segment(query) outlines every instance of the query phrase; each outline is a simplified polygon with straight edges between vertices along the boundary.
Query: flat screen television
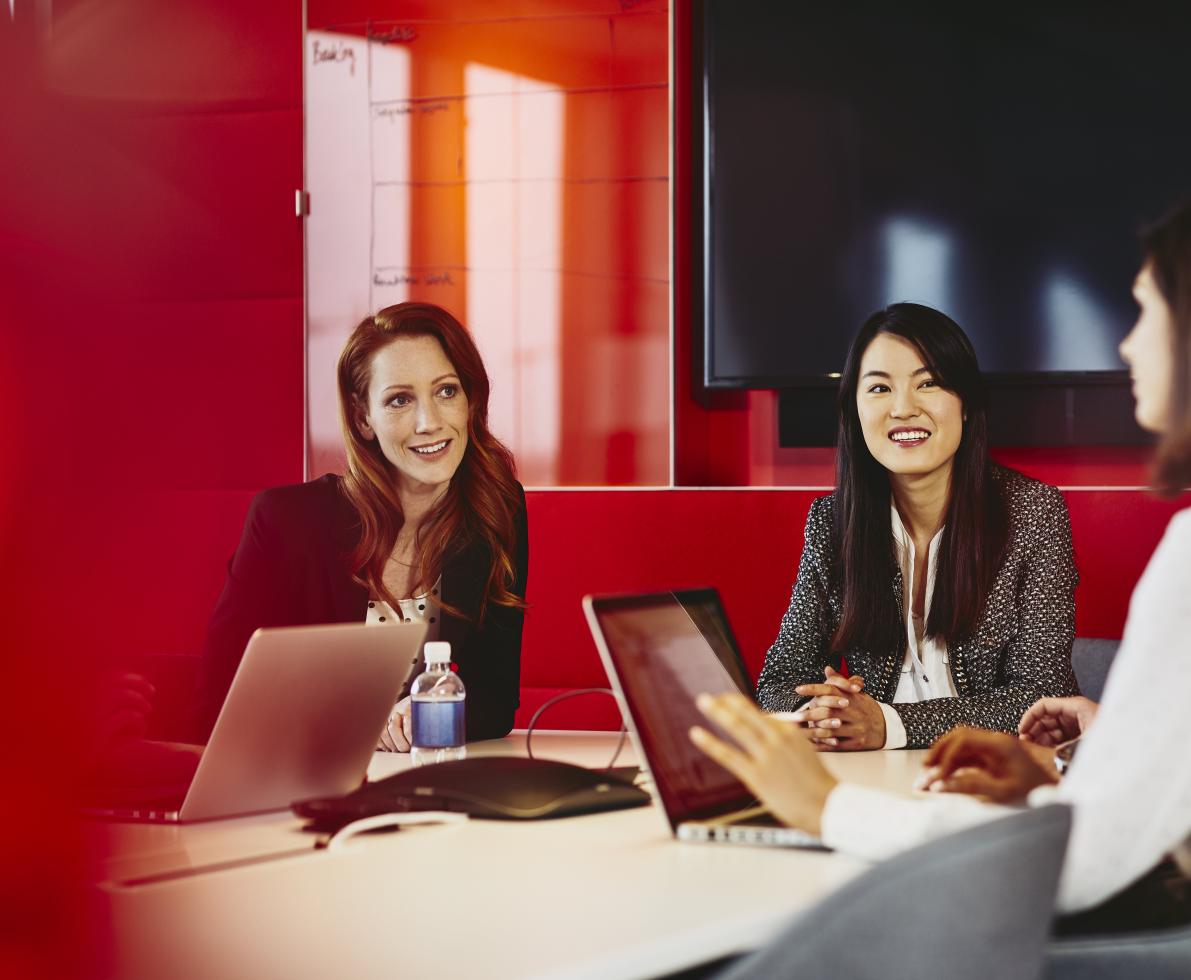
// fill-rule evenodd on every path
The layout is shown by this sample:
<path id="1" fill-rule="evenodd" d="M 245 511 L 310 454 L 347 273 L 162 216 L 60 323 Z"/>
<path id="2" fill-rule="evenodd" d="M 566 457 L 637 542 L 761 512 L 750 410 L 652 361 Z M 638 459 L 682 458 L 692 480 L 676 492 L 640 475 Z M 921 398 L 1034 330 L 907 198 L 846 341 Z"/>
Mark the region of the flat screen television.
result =
<path id="1" fill-rule="evenodd" d="M 713 388 L 786 388 L 828 383 L 842 368 L 848 341 L 869 313 L 892 302 L 909 300 L 937 307 L 952 316 L 971 336 L 983 369 L 995 381 L 1102 384 L 1125 377 L 1116 348 L 1136 317 L 1129 289 L 1138 264 L 1137 230 L 1191 189 L 1191 80 L 1185 51 L 1191 34 L 1191 3 L 1125 4 L 916 5 L 873 2 L 775 4 L 753 0 L 705 0 L 695 15 L 695 85 L 703 81 L 702 150 L 704 385 Z"/>

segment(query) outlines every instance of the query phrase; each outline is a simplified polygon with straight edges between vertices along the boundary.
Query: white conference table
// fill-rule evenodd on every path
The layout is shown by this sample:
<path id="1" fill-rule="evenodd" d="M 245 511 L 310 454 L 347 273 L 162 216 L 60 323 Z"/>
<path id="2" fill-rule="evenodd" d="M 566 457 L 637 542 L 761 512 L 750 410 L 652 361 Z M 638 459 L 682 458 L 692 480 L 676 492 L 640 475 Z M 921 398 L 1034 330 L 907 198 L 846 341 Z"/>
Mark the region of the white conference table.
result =
<path id="1" fill-rule="evenodd" d="M 800 910 L 815 903 L 865 869 L 865 863 L 842 855 L 790 849 L 679 843 L 673 839 L 659 805 L 547 821 L 481 821 L 407 828 L 397 833 L 362 835 L 333 851 L 313 849 L 315 839 L 292 814 L 280 813 L 181 826 L 90 823 L 86 829 L 94 850 L 101 910 L 110 920 L 115 975 L 128 978 L 359 977 L 623 978 L 655 976 L 761 946 Z M 907 792 L 924 752 L 896 751 L 822 756 L 838 777 Z M 533 739 L 534 755 L 591 766 L 606 766 L 617 736 L 611 733 L 537 732 Z M 525 754 L 523 732 L 469 747 L 469 754 Z M 407 756 L 377 754 L 368 770 L 378 779 L 408 766 Z M 628 742 L 617 764 L 636 763 Z"/>

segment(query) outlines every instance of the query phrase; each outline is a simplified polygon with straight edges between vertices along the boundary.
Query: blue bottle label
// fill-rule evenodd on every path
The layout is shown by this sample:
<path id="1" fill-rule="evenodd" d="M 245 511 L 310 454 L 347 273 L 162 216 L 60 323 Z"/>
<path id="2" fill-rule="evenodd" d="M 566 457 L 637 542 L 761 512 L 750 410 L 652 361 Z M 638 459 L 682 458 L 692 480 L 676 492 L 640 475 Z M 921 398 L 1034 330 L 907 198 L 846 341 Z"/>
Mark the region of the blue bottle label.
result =
<path id="1" fill-rule="evenodd" d="M 411 711 L 412 745 L 419 748 L 437 748 L 459 746 L 465 744 L 465 732 L 464 719 L 465 703 L 463 699 L 455 701 L 411 701 Z"/>

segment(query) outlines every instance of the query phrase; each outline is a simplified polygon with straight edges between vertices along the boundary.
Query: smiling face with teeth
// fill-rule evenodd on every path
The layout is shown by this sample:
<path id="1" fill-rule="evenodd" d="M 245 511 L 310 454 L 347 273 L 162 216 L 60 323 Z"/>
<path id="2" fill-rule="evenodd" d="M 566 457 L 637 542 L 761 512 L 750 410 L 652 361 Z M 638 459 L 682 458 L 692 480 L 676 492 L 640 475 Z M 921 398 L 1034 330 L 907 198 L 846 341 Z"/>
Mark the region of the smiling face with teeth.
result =
<path id="1" fill-rule="evenodd" d="M 444 491 L 462 461 L 468 442 L 469 401 L 457 373 L 436 337 L 420 335 L 396 337 L 372 356 L 366 404 L 356 405 L 356 425 L 365 440 L 374 440 L 393 469 L 399 494 Z"/>
<path id="2" fill-rule="evenodd" d="M 893 333 L 880 333 L 871 341 L 861 359 L 856 399 L 857 409 L 865 444 L 872 455 L 890 474 L 892 479 L 936 475 L 941 479 L 949 479 L 953 462 L 963 434 L 964 416 L 962 399 L 953 392 L 942 387 L 930 372 L 917 348 L 908 340 Z"/>

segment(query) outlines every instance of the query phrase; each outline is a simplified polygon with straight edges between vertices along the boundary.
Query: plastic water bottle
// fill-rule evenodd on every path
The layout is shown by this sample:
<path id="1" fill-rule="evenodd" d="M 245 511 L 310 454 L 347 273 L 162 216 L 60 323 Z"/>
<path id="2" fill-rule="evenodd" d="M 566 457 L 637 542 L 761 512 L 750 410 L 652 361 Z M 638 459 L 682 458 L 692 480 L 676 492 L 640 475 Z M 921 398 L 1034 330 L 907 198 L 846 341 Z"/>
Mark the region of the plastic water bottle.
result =
<path id="1" fill-rule="evenodd" d="M 416 766 L 466 758 L 465 729 L 465 687 L 460 678 L 450 669 L 451 651 L 449 642 L 426 642 L 423 650 L 427 669 L 414 680 L 411 690 L 411 763 Z"/>

